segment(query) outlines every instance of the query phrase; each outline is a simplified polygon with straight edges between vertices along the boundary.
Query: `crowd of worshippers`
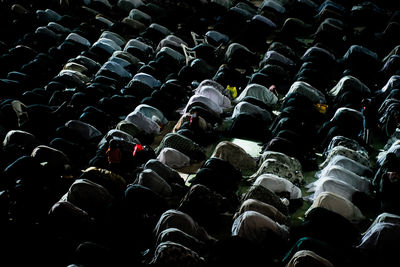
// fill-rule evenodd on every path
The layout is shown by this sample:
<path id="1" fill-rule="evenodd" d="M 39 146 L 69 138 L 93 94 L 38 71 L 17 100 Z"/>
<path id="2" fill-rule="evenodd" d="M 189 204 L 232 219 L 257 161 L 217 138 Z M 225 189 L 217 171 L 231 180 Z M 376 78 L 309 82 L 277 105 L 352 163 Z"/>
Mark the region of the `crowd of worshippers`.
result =
<path id="1" fill-rule="evenodd" d="M 388 1 L 334 0 L 265 0 L 256 5 L 251 1 L 215 0 L 164 1 L 136 0 L 74 0 L 14 1 L 2 0 L 0 4 L 0 135 L 2 142 L 0 154 L 0 210 L 1 262 L 10 266 L 23 265 L 73 267 L 126 266 L 387 266 L 397 257 L 400 245 L 400 8 Z M 255 157 L 232 141 L 232 137 L 260 143 L 261 153 Z M 200 168 L 186 181 L 179 172 L 197 163 Z M 293 217 L 306 202 L 308 207 L 295 225 Z M 314 181 L 306 181 L 304 172 L 315 172 Z"/>

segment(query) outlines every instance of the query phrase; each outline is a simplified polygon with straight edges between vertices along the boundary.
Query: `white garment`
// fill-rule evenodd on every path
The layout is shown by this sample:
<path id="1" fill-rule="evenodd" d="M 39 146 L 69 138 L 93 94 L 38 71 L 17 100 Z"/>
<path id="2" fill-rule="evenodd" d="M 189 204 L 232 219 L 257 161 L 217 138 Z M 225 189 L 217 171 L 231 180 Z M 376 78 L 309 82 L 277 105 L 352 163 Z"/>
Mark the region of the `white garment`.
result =
<path id="1" fill-rule="evenodd" d="M 284 241 L 288 241 L 289 233 L 286 227 L 279 224 L 270 218 L 258 212 L 254 211 L 245 211 L 234 220 L 231 231 L 232 236 L 240 236 L 250 240 L 257 243 L 261 243 L 267 241 L 269 231 L 271 231 L 278 235 Z"/>
<path id="2" fill-rule="evenodd" d="M 371 194 L 371 180 L 364 177 L 358 175 L 353 172 L 352 172 L 347 169 L 340 166 L 334 165 L 332 165 L 332 166 L 324 168 L 318 175 L 317 177 L 320 178 L 325 177 L 329 177 L 340 180 L 349 184 L 358 190 L 367 194 Z"/>
<path id="3" fill-rule="evenodd" d="M 188 107 L 194 106 L 191 104 L 197 103 L 201 103 L 208 107 L 210 111 L 216 113 L 214 114 L 219 115 L 223 113 L 223 111 L 219 105 L 212 100 L 207 97 L 200 95 L 193 95 L 188 101 L 185 108 L 184 109 L 182 114 L 186 113 L 190 110 L 186 110 L 188 109 Z"/>
<path id="4" fill-rule="evenodd" d="M 290 199 L 298 199 L 302 197 L 302 193 L 300 188 L 294 185 L 293 183 L 286 179 L 278 176 L 274 174 L 261 174 L 256 180 L 253 184 L 254 185 L 260 185 L 266 188 L 267 188 L 275 193 L 289 192 L 290 194 Z"/>
<path id="5" fill-rule="evenodd" d="M 352 197 L 355 192 L 359 192 L 359 190 L 358 190 L 351 185 L 346 182 L 327 176 L 328 177 L 323 177 L 314 182 L 307 185 L 307 188 L 309 188 L 308 192 L 315 192 L 311 195 L 307 197 L 312 201 L 313 201 L 323 192 L 330 192 L 341 196 L 345 198 L 350 201 L 352 201 Z"/>
<path id="6" fill-rule="evenodd" d="M 156 159 L 163 163 L 172 168 L 176 169 L 191 165 L 190 164 L 190 157 L 189 157 L 183 153 L 173 148 L 167 147 L 166 147 L 162 149 Z"/>
<path id="7" fill-rule="evenodd" d="M 327 165 L 324 169 L 325 169 L 332 166 L 339 166 L 344 168 L 358 175 L 362 176 L 366 173 L 373 173 L 373 171 L 368 167 L 354 160 L 342 155 L 335 155 L 335 156 L 331 158 L 331 159 Z M 320 171 L 315 174 L 319 177 L 319 175 Z"/>
<path id="8" fill-rule="evenodd" d="M 154 171 L 150 169 L 145 169 L 138 175 L 137 184 L 147 187 L 157 194 L 163 197 L 168 197 L 172 195 L 172 190 L 169 184 L 161 177 Z"/>
<path id="9" fill-rule="evenodd" d="M 356 205 L 355 205 L 350 201 L 339 195 L 329 192 L 322 192 L 314 201 L 307 211 L 304 213 L 305 217 L 313 209 L 317 207 L 321 207 L 337 213 L 341 215 L 347 219 L 351 222 L 357 223 L 365 219 L 365 217 Z"/>
<path id="10" fill-rule="evenodd" d="M 160 129 L 158 124 L 149 118 L 147 117 L 142 113 L 136 110 L 134 110 L 134 111 L 127 115 L 125 119 L 127 121 L 132 123 L 140 129 L 144 131 L 149 134 L 156 134 L 156 135 L 160 133 Z"/>
<path id="11" fill-rule="evenodd" d="M 224 96 L 220 91 L 211 86 L 200 86 L 202 87 L 198 87 L 195 91 L 195 94 L 207 97 L 219 105 L 221 109 L 227 109 L 231 108 L 231 102 L 228 97 Z"/>
<path id="12" fill-rule="evenodd" d="M 273 119 L 271 113 L 268 111 L 254 104 L 244 101 L 242 101 L 235 105 L 234 109 L 232 113 L 231 118 L 234 119 L 241 114 L 245 114 L 258 115 L 262 117 L 265 124 L 265 120 L 272 123 Z"/>
<path id="13" fill-rule="evenodd" d="M 264 86 L 256 83 L 252 83 L 246 86 L 246 87 L 235 100 L 236 104 L 237 103 L 243 100 L 246 96 L 250 96 L 255 98 L 263 102 L 269 106 L 271 106 L 275 105 L 278 101 L 278 99 L 276 95 L 267 88 Z"/>
<path id="14" fill-rule="evenodd" d="M 162 112 L 158 109 L 152 106 L 145 104 L 139 104 L 135 109 L 134 111 L 140 112 L 148 118 L 157 123 L 158 125 L 163 126 L 167 124 L 169 122 L 168 121 Z"/>
<path id="15" fill-rule="evenodd" d="M 197 86 L 196 91 L 199 87 L 200 88 L 204 86 L 210 86 L 216 89 L 222 93 L 225 91 L 224 87 L 219 83 L 213 80 L 209 79 L 206 79 L 204 80 Z"/>

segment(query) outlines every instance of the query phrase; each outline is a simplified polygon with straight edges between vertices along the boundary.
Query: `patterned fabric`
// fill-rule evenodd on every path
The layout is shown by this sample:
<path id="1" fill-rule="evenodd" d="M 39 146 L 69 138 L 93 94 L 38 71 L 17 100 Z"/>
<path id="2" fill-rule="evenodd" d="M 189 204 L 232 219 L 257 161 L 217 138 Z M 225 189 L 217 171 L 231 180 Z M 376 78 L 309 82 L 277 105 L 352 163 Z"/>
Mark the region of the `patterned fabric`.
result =
<path id="1" fill-rule="evenodd" d="M 324 156 L 326 157 L 333 148 L 337 146 L 342 146 L 346 147 L 355 151 L 359 151 L 365 155 L 369 155 L 368 154 L 365 148 L 359 144 L 356 140 L 343 136 L 337 136 L 333 137 L 324 152 Z"/>
<path id="2" fill-rule="evenodd" d="M 169 266 L 196 267 L 205 266 L 204 259 L 200 257 L 197 253 L 186 247 L 180 244 L 169 241 L 167 241 L 159 244 L 156 249 L 153 257 L 150 262 L 150 266 Z"/>
<path id="3" fill-rule="evenodd" d="M 305 213 L 305 217 L 313 209 L 317 207 L 321 207 L 337 213 L 341 215 L 347 219 L 351 222 L 357 223 L 365 219 L 365 217 L 362 213 L 357 206 L 356 206 L 350 201 L 340 196 L 330 192 L 322 192 L 314 201 L 313 203 Z"/>
<path id="4" fill-rule="evenodd" d="M 258 212 L 270 218 L 280 224 L 287 224 L 289 218 L 281 213 L 278 209 L 271 205 L 255 199 L 246 199 L 241 205 L 239 209 L 235 214 L 233 218 L 235 220 L 238 216 L 246 211 L 250 211 L 250 210 Z"/>
<path id="5" fill-rule="evenodd" d="M 370 168 L 372 167 L 368 154 L 361 151 L 351 149 L 341 145 L 339 145 L 330 150 L 323 163 L 322 163 L 318 166 L 322 169 L 326 167 L 334 156 L 338 155 L 342 155 L 355 161 L 360 163 L 361 164 Z"/>
<path id="6" fill-rule="evenodd" d="M 269 235 L 272 231 L 274 233 L 284 241 L 288 241 L 289 235 L 288 228 L 277 223 L 270 218 L 262 214 L 255 211 L 246 211 L 235 219 L 232 225 L 232 237 L 237 235 L 248 239 L 257 243 L 262 243 L 266 241 L 268 242 Z"/>
<path id="7" fill-rule="evenodd" d="M 289 156 L 283 153 L 279 152 L 267 150 L 263 152 L 259 161 L 259 166 L 261 166 L 264 161 L 268 159 L 275 159 L 288 165 L 295 173 L 296 171 L 300 173 L 302 172 L 302 168 L 301 164 L 299 160 L 293 157 L 289 157 Z"/>
<path id="8" fill-rule="evenodd" d="M 260 185 L 265 187 L 277 194 L 284 192 L 288 192 L 290 195 L 290 199 L 298 199 L 302 197 L 301 189 L 293 184 L 293 183 L 286 179 L 273 174 L 261 174 L 256 180 L 253 184 L 254 185 Z"/>
<path id="9" fill-rule="evenodd" d="M 254 169 L 256 166 L 256 160 L 251 156 L 241 147 L 231 142 L 227 141 L 220 141 L 217 145 L 211 157 L 219 158 L 228 162 L 237 168 L 243 170 Z"/>
<path id="10" fill-rule="evenodd" d="M 254 174 L 250 176 L 250 179 L 254 181 L 256 179 L 260 176 L 260 175 L 269 173 L 270 174 L 274 174 L 280 177 L 287 178 L 290 182 L 295 183 L 301 184 L 302 183 L 304 178 L 302 173 L 296 170 L 292 170 L 289 165 L 286 164 L 276 159 L 270 158 L 271 159 L 266 159 L 259 168 Z"/>
<path id="11" fill-rule="evenodd" d="M 320 256 L 314 252 L 310 250 L 299 250 L 301 251 L 297 251 L 286 265 L 285 267 L 300 267 L 302 266 L 307 267 L 311 266 L 316 267 L 334 267 L 332 263 L 326 259 Z"/>
<path id="12" fill-rule="evenodd" d="M 249 189 L 242 197 L 242 202 L 246 201 L 248 199 L 254 199 L 265 203 L 271 205 L 280 211 L 282 214 L 287 215 L 288 213 L 288 208 L 276 194 L 267 188 L 264 187 L 260 185 L 252 185 Z"/>
<path id="13" fill-rule="evenodd" d="M 182 135 L 175 133 L 169 133 L 164 136 L 164 137 L 157 148 L 155 150 L 156 155 L 159 155 L 162 149 L 168 147 L 173 148 L 177 150 L 190 157 L 191 159 L 196 160 L 203 160 L 205 159 L 205 155 L 202 148 L 197 144 L 195 143 L 190 139 Z"/>

